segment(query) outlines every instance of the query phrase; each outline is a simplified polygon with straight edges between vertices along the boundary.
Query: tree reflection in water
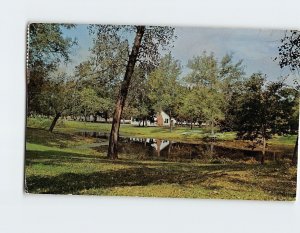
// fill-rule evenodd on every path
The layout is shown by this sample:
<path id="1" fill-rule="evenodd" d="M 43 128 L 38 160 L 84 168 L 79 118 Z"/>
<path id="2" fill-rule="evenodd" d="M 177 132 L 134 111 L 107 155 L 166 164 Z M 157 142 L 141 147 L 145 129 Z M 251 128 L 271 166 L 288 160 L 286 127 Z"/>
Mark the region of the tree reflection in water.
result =
<path id="1" fill-rule="evenodd" d="M 213 142 L 207 142 L 199 141 L 199 143 L 192 143 L 178 142 L 166 140 L 148 138 L 126 137 L 120 136 L 119 153 L 124 156 L 131 156 L 132 158 L 141 159 L 172 160 L 176 161 L 185 160 L 195 160 L 218 159 L 242 160 L 254 159 L 259 161 L 262 152 L 253 150 L 247 148 L 243 149 L 229 148 L 217 145 Z M 281 159 L 286 158 L 291 159 L 293 151 L 290 151 L 285 148 L 283 151 L 266 151 L 266 159 L 271 160 L 278 161 Z M 87 137 L 93 137 L 103 141 L 108 140 L 108 134 L 99 132 L 81 132 L 80 135 Z M 107 151 L 107 144 L 102 144 L 104 145 L 94 148 L 101 151 Z"/>

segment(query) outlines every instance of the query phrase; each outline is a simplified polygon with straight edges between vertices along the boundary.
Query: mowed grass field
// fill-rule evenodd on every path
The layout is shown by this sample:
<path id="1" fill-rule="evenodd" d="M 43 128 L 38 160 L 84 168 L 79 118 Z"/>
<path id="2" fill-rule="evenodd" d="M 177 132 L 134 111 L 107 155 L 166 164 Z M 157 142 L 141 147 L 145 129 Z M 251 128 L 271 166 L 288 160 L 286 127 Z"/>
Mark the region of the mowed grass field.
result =
<path id="1" fill-rule="evenodd" d="M 120 135 L 127 136 L 133 136 L 145 138 L 151 138 L 167 140 L 171 140 L 185 142 L 195 142 L 210 136 L 210 128 L 205 128 L 193 127 L 192 131 L 189 127 L 182 127 L 178 126 L 173 128 L 171 132 L 168 127 L 143 127 L 133 126 L 129 124 L 120 124 Z M 75 121 L 59 120 L 54 130 L 55 132 L 70 133 L 83 132 L 87 131 L 102 132 L 110 133 L 111 128 L 111 124 L 107 123 L 103 123 L 83 122 Z M 297 135 L 291 135 L 277 136 L 275 135 L 272 139 L 268 140 L 268 144 L 273 145 L 291 146 L 292 147 L 294 146 L 296 141 Z M 27 126 L 33 128 L 48 129 L 51 123 L 51 119 L 37 118 L 28 118 L 27 122 Z M 236 137 L 236 132 L 216 132 L 216 139 L 222 141 L 233 141 Z"/>
<path id="2" fill-rule="evenodd" d="M 107 124 L 60 121 L 53 133 L 47 131 L 48 124 L 39 120 L 29 118 L 26 139 L 25 169 L 26 185 L 26 191 L 30 193 L 75 194 L 129 196 L 162 197 L 208 198 L 225 199 L 282 200 L 294 200 L 296 193 L 296 179 L 297 171 L 296 167 L 290 165 L 289 161 L 272 162 L 268 161 L 264 166 L 255 161 L 234 161 L 225 164 L 205 163 L 194 161 L 179 162 L 169 161 L 150 161 L 133 159 L 120 155 L 120 159 L 113 161 L 106 158 L 106 153 L 82 145 L 94 143 L 96 139 L 78 136 L 75 131 L 96 131 L 109 132 L 111 126 Z M 153 128 L 133 127 L 129 125 L 121 125 L 121 134 L 133 135 L 148 137 L 148 135 L 167 135 L 177 137 L 188 130 L 186 128 L 177 129 L 170 133 L 168 129 L 160 128 Z M 190 135 L 184 135 L 189 140 L 195 139 L 195 135 L 199 136 L 196 130 Z M 290 145 L 285 140 L 284 144 Z"/>

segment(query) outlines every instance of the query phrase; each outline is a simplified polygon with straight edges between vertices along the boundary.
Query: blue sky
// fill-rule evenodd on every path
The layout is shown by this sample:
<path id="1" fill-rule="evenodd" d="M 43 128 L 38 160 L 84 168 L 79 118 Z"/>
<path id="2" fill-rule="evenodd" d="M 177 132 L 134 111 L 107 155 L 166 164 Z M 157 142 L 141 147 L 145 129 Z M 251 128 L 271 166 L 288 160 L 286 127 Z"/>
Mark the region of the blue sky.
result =
<path id="1" fill-rule="evenodd" d="M 171 50 L 173 56 L 180 61 L 183 66 L 183 76 L 189 70 L 185 67 L 189 59 L 190 59 L 194 56 L 199 55 L 204 51 L 213 52 L 219 60 L 227 53 L 233 53 L 234 60 L 237 61 L 243 59 L 246 75 L 251 75 L 252 73 L 260 71 L 266 74 L 270 80 L 274 80 L 289 73 L 289 69 L 280 69 L 279 65 L 273 60 L 277 56 L 280 40 L 284 34 L 284 30 L 252 29 L 228 28 L 176 27 L 175 32 L 177 36 L 177 40 L 174 42 L 174 46 Z M 76 37 L 78 41 L 78 45 L 72 55 L 72 63 L 68 65 L 68 70 L 71 71 L 75 65 L 86 59 L 89 54 L 89 48 L 92 43 L 92 39 L 89 35 L 87 25 L 78 25 L 75 29 L 67 30 L 63 30 L 64 35 L 70 37 Z"/>

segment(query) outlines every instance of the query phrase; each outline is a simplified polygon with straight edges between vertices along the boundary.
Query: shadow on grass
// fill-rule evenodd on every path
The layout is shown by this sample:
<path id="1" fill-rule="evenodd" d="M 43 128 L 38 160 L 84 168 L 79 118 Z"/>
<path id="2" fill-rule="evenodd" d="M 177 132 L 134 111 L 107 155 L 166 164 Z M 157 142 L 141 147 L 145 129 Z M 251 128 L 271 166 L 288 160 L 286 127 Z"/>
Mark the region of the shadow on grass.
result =
<path id="1" fill-rule="evenodd" d="M 25 165 L 28 166 L 36 164 L 49 165 L 58 165 L 62 163 L 63 162 L 69 162 L 76 163 L 74 162 L 83 163 L 84 161 L 85 160 L 100 159 L 100 157 L 99 156 L 95 156 L 79 153 L 66 152 L 62 151 L 49 150 L 45 151 L 41 151 L 27 150 L 25 153 Z"/>
<path id="2" fill-rule="evenodd" d="M 191 184 L 195 182 L 200 183 L 210 178 L 218 179 L 226 174 L 222 173 L 211 173 L 207 172 L 202 174 L 190 172 L 181 173 L 177 172 L 171 172 L 167 170 L 163 171 L 161 168 L 134 167 L 136 168 L 125 169 L 114 171 L 100 172 L 96 172 L 85 174 L 66 173 L 51 177 L 31 176 L 27 178 L 27 184 L 28 192 L 39 193 L 68 194 L 77 194 L 82 190 L 94 188 L 106 188 L 130 186 L 146 186 L 152 184 L 154 185 L 159 184 L 176 184 L 184 184 L 189 183 Z"/>
<path id="3" fill-rule="evenodd" d="M 222 171 L 226 172 L 233 171 L 239 171 L 250 170 L 255 168 L 259 165 L 255 164 L 236 163 L 228 164 L 217 164 L 201 163 L 201 161 L 193 162 L 193 160 L 181 160 L 181 162 L 169 160 L 156 160 L 158 157 L 151 158 L 151 160 L 126 159 L 122 158 L 116 160 L 112 160 L 108 159 L 104 156 L 94 155 L 89 155 L 85 154 L 51 150 L 47 151 L 38 151 L 30 150 L 26 152 L 26 157 L 25 162 L 26 166 L 37 164 L 48 165 L 58 165 L 63 162 L 78 163 L 90 162 L 97 163 L 112 165 L 117 164 L 121 165 L 134 166 L 153 166 L 160 167 L 161 170 L 189 171 L 194 172 L 198 172 L 209 171 L 207 172 Z"/>
<path id="4" fill-rule="evenodd" d="M 123 159 L 115 160 L 114 161 L 95 156 L 73 153 L 53 151 L 26 151 L 26 166 L 30 166 L 36 164 L 44 165 L 51 169 L 52 165 L 61 165 L 66 161 L 71 166 L 76 163 L 89 163 L 113 166 L 115 164 L 130 166 L 119 170 L 109 170 L 96 172 L 84 173 L 80 170 L 72 172 L 68 172 L 53 176 L 31 175 L 26 177 L 27 191 L 31 193 L 71 194 L 79 194 L 81 191 L 91 189 L 104 189 L 116 187 L 157 185 L 162 184 L 178 184 L 184 187 L 187 185 L 201 184 L 206 181 L 213 180 L 225 180 L 239 185 L 245 187 L 256 187 L 262 189 L 271 196 L 276 198 L 281 197 L 295 197 L 296 181 L 296 177 L 292 177 L 286 173 L 286 167 L 277 165 L 265 165 L 237 163 L 233 164 L 203 164 L 170 162 L 152 161 L 143 161 Z M 232 172 L 238 172 L 249 171 L 258 178 L 254 180 L 241 179 L 238 177 L 232 177 L 227 173 Z M 206 182 L 205 187 L 208 190 L 213 190 L 220 189 L 220 187 Z"/>
<path id="5" fill-rule="evenodd" d="M 79 142 L 83 139 L 82 138 L 75 135 L 68 134 L 56 132 L 52 132 L 52 133 L 47 130 L 27 127 L 26 132 L 26 142 L 31 143 L 40 144 L 46 146 L 52 146 L 55 144 L 59 146 L 60 148 L 64 148 L 68 146 L 68 142 L 72 141 L 75 142 Z"/>

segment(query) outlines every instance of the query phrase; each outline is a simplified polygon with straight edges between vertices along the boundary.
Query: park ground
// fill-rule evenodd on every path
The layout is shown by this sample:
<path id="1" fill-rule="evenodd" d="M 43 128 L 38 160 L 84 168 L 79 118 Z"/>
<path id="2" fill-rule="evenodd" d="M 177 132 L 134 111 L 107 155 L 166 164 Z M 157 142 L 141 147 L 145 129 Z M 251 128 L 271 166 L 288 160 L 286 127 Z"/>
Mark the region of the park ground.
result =
<path id="1" fill-rule="evenodd" d="M 47 130 L 50 124 L 50 119 L 29 118 L 27 122 L 25 163 L 25 186 L 26 192 L 33 193 L 104 195 L 113 196 L 181 197 L 190 198 L 241 199 L 264 200 L 294 200 L 296 195 L 296 184 L 297 170 L 295 166 L 291 166 L 289 161 L 284 160 L 277 162 L 268 161 L 263 165 L 254 160 L 244 161 L 234 161 L 222 163 L 191 161 L 183 161 L 179 162 L 173 161 L 138 160 L 131 157 L 121 155 L 119 159 L 114 161 L 106 158 L 106 153 L 84 146 L 95 142 L 96 138 L 79 136 L 78 132 L 85 131 L 109 132 L 111 124 L 92 123 L 69 121 L 59 121 L 53 133 Z M 198 128 L 191 129 L 184 127 L 176 127 L 171 133 L 168 128 L 148 127 L 134 127 L 130 125 L 121 125 L 120 134 L 130 136 L 196 142 L 204 138 L 208 135 L 205 130 Z M 294 147 L 296 135 L 276 136 L 268 142 L 272 146 Z M 226 133 L 217 133 L 218 143 L 238 145 L 243 147 L 242 143 L 236 143 L 234 131 Z"/>

